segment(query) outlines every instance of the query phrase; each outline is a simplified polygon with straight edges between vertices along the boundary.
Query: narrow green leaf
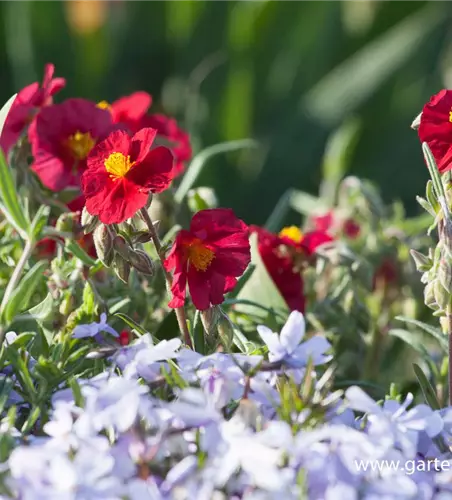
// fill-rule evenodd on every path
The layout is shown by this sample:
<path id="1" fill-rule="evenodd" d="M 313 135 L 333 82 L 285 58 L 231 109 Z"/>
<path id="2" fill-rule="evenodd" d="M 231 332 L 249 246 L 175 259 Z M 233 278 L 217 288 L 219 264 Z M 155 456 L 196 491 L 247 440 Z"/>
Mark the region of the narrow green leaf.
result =
<path id="1" fill-rule="evenodd" d="M 316 211 L 324 211 L 330 208 L 327 201 L 317 197 L 301 191 L 293 190 L 291 194 L 290 204 L 293 209 L 299 213 L 303 215 L 310 215 Z M 331 203 L 334 200 L 330 200 Z"/>
<path id="2" fill-rule="evenodd" d="M 192 335 L 194 347 L 195 351 L 201 354 L 207 354 L 205 350 L 205 334 L 203 326 L 201 321 L 200 312 L 196 311 L 194 318 L 192 331 Z"/>
<path id="3" fill-rule="evenodd" d="M 37 211 L 31 223 L 29 232 L 29 236 L 32 241 L 39 241 L 42 235 L 42 231 L 46 225 L 49 217 L 50 211 L 50 207 L 42 205 Z"/>
<path id="4" fill-rule="evenodd" d="M 448 340 L 441 330 L 430 325 L 414 319 L 402 316 L 397 316 L 395 319 L 406 322 L 407 323 L 412 324 L 420 328 L 431 335 L 439 344 L 442 350 L 446 353 L 448 353 Z"/>
<path id="5" fill-rule="evenodd" d="M 304 96 L 301 105 L 303 111 L 314 117 L 326 126 L 336 125 L 353 112 L 385 83 L 393 75 L 395 71 L 408 61 L 417 57 L 419 49 L 431 33 L 438 28 L 438 24 L 447 22 L 447 16 L 441 6 L 429 4 L 382 33 L 379 37 L 367 44 L 335 68 L 316 84 L 314 88 Z"/>
<path id="6" fill-rule="evenodd" d="M 22 236 L 25 236 L 28 232 L 29 224 L 25 215 L 23 208 L 20 204 L 11 170 L 7 164 L 3 153 L 0 148 L 0 197 L 2 201 L 2 210 L 9 219 L 14 221 L 14 225 L 20 230 Z"/>
<path id="7" fill-rule="evenodd" d="M 252 264 L 250 264 L 245 271 L 243 275 L 239 278 L 237 283 L 233 290 L 227 295 L 227 298 L 230 299 L 236 298 L 247 282 L 248 280 L 252 275 L 256 267 Z"/>
<path id="8" fill-rule="evenodd" d="M 415 350 L 425 359 L 429 359 L 430 355 L 423 345 L 421 338 L 413 332 L 401 329 L 392 329 L 387 333 L 390 335 L 396 337 L 400 339 Z"/>
<path id="9" fill-rule="evenodd" d="M 65 250 L 72 254 L 85 264 L 86 266 L 90 267 L 96 264 L 96 261 L 87 254 L 80 246 L 77 242 L 70 240 L 66 240 L 65 246 Z"/>
<path id="10" fill-rule="evenodd" d="M 83 408 L 84 406 L 84 398 L 81 391 L 80 385 L 79 385 L 77 380 L 75 377 L 71 377 L 69 381 L 69 385 L 73 393 L 74 401 L 77 407 Z"/>
<path id="11" fill-rule="evenodd" d="M 52 312 L 53 308 L 53 299 L 51 293 L 48 293 L 44 300 L 42 302 L 31 308 L 27 312 L 27 314 L 37 321 L 39 322 L 43 321 L 49 317 Z"/>
<path id="12" fill-rule="evenodd" d="M 437 398 L 435 391 L 419 365 L 413 362 L 413 368 L 414 370 L 422 391 L 425 399 L 428 405 L 434 410 L 440 410 L 441 406 Z"/>
<path id="13" fill-rule="evenodd" d="M 18 94 L 14 94 L 3 106 L 0 111 L 0 136 L 1 134 L 8 114 L 10 109 L 12 106 Z"/>
<path id="14" fill-rule="evenodd" d="M 356 119 L 350 119 L 341 126 L 336 131 L 330 138 L 327 144 L 322 167 L 323 178 L 320 190 L 321 198 L 328 199 L 334 199 L 337 187 L 339 183 L 349 169 L 351 156 L 356 145 L 360 128 L 360 122 Z"/>
<path id="15" fill-rule="evenodd" d="M 127 315 L 123 313 L 115 313 L 114 316 L 119 318 L 127 324 L 130 328 L 134 329 L 141 335 L 148 333 L 148 332 L 131 318 Z"/>
<path id="16" fill-rule="evenodd" d="M 193 158 L 175 194 L 175 203 L 180 204 L 186 196 L 188 192 L 194 185 L 206 164 L 210 158 L 218 154 L 225 153 L 247 148 L 255 148 L 259 145 L 257 142 L 251 139 L 242 139 L 244 140 L 239 140 L 222 143 L 206 148 Z"/>
<path id="17" fill-rule="evenodd" d="M 22 279 L 17 287 L 11 295 L 10 299 L 6 305 L 4 312 L 4 318 L 9 324 L 16 315 L 27 308 L 31 299 L 37 288 L 44 279 L 43 272 L 47 267 L 48 263 L 44 261 L 40 261 L 31 268 Z"/>
<path id="18" fill-rule="evenodd" d="M 11 379 L 2 376 L 0 379 L 0 415 L 3 415 L 3 412 L 10 393 L 13 387 L 14 383 Z"/>
<path id="19" fill-rule="evenodd" d="M 40 408 L 36 405 L 31 411 L 27 419 L 23 425 L 20 431 L 24 434 L 28 433 L 33 427 L 37 421 L 40 416 L 41 412 Z"/>

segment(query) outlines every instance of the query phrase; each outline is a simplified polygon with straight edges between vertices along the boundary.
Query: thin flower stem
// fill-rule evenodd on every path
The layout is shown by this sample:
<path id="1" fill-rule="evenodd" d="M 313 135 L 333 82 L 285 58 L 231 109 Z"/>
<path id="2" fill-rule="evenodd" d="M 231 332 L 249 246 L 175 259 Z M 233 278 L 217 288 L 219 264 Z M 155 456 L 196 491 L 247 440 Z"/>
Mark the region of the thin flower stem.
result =
<path id="1" fill-rule="evenodd" d="M 146 208 L 142 208 L 140 212 L 147 226 L 161 263 L 161 264 L 169 290 L 172 286 L 172 275 L 165 269 L 164 265 L 165 255 L 159 237 L 147 210 Z M 187 323 L 184 306 L 175 309 L 176 316 L 181 334 L 187 346 L 193 348 L 187 325 Z"/>
<path id="2" fill-rule="evenodd" d="M 27 240 L 24 247 L 22 254 L 12 274 L 5 291 L 2 301 L 0 305 L 0 318 L 2 318 L 6 307 L 10 299 L 13 292 L 16 288 L 21 277 L 25 266 L 29 259 L 33 251 L 34 247 L 34 242 Z M 0 348 L 2 347 L 6 332 L 3 324 L 0 330 Z"/>
<path id="3" fill-rule="evenodd" d="M 448 323 L 448 380 L 449 392 L 448 396 L 449 400 L 449 406 L 452 406 L 452 313 L 450 307 L 447 315 Z"/>

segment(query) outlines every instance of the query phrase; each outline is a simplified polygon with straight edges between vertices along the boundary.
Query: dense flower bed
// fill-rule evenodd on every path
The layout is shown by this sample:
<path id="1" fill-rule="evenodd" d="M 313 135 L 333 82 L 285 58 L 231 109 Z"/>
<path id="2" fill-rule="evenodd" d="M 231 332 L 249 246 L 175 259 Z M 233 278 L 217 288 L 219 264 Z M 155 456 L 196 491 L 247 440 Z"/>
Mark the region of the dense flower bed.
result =
<path id="1" fill-rule="evenodd" d="M 48 64 L 42 84 L 34 83 L 21 90 L 0 112 L 0 143 L 7 160 L 0 153 L 0 278 L 5 285 L 0 306 L 0 498 L 35 499 L 201 500 L 226 499 L 452 499 L 452 410 L 449 391 L 449 335 L 452 328 L 451 176 L 452 94 L 445 90 L 432 98 L 412 127 L 418 129 L 431 179 L 419 203 L 428 213 L 408 220 L 400 204 L 386 205 L 373 185 L 359 179 L 340 175 L 355 137 L 348 125 L 336 133 L 327 147 L 322 186 L 318 198 L 296 190 L 284 194 L 264 227 L 248 224 L 229 208 L 222 208 L 210 188 L 195 186 L 205 163 L 217 154 L 260 146 L 250 139 L 212 146 L 193 156 L 190 136 L 173 117 L 148 113 L 153 97 L 141 91 L 109 103 L 73 98 L 55 104 L 52 99 L 66 84 Z M 283 226 L 291 210 L 303 216 L 303 224 Z M 424 296 L 416 274 L 421 271 Z M 434 327 L 431 311 L 442 327 Z"/>

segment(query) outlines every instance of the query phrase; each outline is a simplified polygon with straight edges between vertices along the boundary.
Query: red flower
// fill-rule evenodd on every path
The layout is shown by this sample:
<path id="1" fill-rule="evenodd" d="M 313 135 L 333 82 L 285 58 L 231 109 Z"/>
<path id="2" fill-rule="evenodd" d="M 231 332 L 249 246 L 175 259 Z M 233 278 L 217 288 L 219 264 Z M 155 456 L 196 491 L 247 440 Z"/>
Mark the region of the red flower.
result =
<path id="1" fill-rule="evenodd" d="M 110 104 L 105 101 L 98 103 L 98 107 L 109 110 L 111 114 L 114 123 L 121 123 L 127 126 L 127 127 L 132 133 L 136 133 L 139 129 L 149 125 L 142 124 L 142 121 L 152 103 L 152 96 L 146 92 L 142 91 L 138 91 L 128 96 L 124 96 Z"/>
<path id="2" fill-rule="evenodd" d="M 304 312 L 305 307 L 304 286 L 303 280 L 299 266 L 299 261 L 310 257 L 320 245 L 333 241 L 332 237 L 323 231 L 311 231 L 303 234 L 297 226 L 283 227 L 278 236 L 262 228 L 253 226 L 251 230 L 256 232 L 258 236 L 258 251 L 268 272 L 290 309 Z"/>
<path id="3" fill-rule="evenodd" d="M 332 227 L 334 223 L 334 214 L 332 210 L 330 210 L 323 215 L 319 215 L 312 217 L 313 224 L 315 229 L 321 231 L 327 232 L 327 231 L 331 230 Z"/>
<path id="4" fill-rule="evenodd" d="M 64 78 L 53 78 L 54 68 L 54 64 L 46 64 L 44 72 L 44 76 L 42 86 L 37 82 L 29 85 L 19 91 L 7 116 L 0 140 L 0 145 L 4 153 L 7 154 L 10 148 L 16 143 L 25 127 L 30 123 L 36 113 L 43 107 L 52 104 L 52 96 L 62 89 L 66 83 Z"/>
<path id="5" fill-rule="evenodd" d="M 198 310 L 206 310 L 212 305 L 221 304 L 224 299 L 224 294 L 233 289 L 237 282 L 237 277 L 243 274 L 251 259 L 248 232 L 248 228 L 244 222 L 236 217 L 232 209 L 222 209 L 218 208 L 199 211 L 193 216 L 189 230 L 181 230 L 178 234 L 171 250 L 165 262 L 165 268 L 168 272 L 174 268 L 173 285 L 171 289 L 173 297 L 168 306 L 175 308 L 183 306 L 186 293 L 187 282 L 193 303 Z"/>
<path id="6" fill-rule="evenodd" d="M 124 331 L 121 331 L 119 336 L 117 340 L 121 346 L 127 346 L 130 342 L 130 333 L 126 330 L 122 330 Z"/>
<path id="7" fill-rule="evenodd" d="M 440 173 L 443 173 L 452 169 L 452 90 L 442 90 L 437 94 L 432 96 L 430 100 L 423 108 L 418 133 L 421 142 L 426 142 L 430 148 L 435 159 Z"/>
<path id="8" fill-rule="evenodd" d="M 169 185 L 173 177 L 173 158 L 168 148 L 160 147 L 150 150 L 155 138 L 156 130 L 149 128 L 143 128 L 132 137 L 126 131 L 118 130 L 113 132 L 93 149 L 88 158 L 88 167 L 82 177 L 82 186 L 86 201 L 86 208 L 91 215 L 97 215 L 102 223 L 106 224 L 119 223 L 131 217 L 147 204 L 149 192 L 158 193 L 166 189 Z"/>
<path id="9" fill-rule="evenodd" d="M 267 271 L 290 309 L 304 312 L 305 308 L 304 283 L 300 272 L 295 269 L 293 256 L 288 252 L 284 252 L 281 247 L 286 244 L 293 246 L 295 242 L 280 237 L 260 227 L 252 226 L 251 230 L 257 233 L 258 239 L 258 251 Z"/>
<path id="10" fill-rule="evenodd" d="M 59 191 L 70 185 L 79 185 L 81 174 L 85 168 L 87 156 L 98 140 L 104 138 L 112 126 L 111 116 L 107 111 L 100 109 L 94 103 L 83 99 L 75 98 L 69 99 L 62 103 L 46 107 L 36 116 L 29 128 L 29 140 L 31 144 L 34 160 L 31 166 L 45 186 L 54 191 Z"/>
<path id="11" fill-rule="evenodd" d="M 345 235 L 351 239 L 354 239 L 358 237 L 360 233 L 361 229 L 360 225 L 355 221 L 353 219 L 349 218 L 344 221 L 343 226 L 343 231 Z"/>
<path id="12" fill-rule="evenodd" d="M 157 141 L 163 145 L 167 146 L 173 153 L 175 160 L 175 176 L 180 175 L 185 169 L 185 163 L 191 159 L 192 155 L 189 134 L 179 127 L 176 120 L 161 114 L 155 114 L 144 117 L 142 121 L 143 126 L 151 127 L 156 129 L 158 134 Z"/>

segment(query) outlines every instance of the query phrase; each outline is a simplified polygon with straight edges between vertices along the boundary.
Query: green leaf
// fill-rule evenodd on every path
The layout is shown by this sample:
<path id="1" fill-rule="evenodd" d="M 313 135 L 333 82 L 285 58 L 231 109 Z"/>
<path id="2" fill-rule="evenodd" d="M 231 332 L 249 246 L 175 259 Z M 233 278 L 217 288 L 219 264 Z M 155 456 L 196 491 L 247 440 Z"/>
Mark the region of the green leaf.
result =
<path id="1" fill-rule="evenodd" d="M 11 379 L 2 376 L 0 379 L 0 415 L 3 415 L 3 412 L 10 393 L 13 387 L 14 383 Z"/>
<path id="2" fill-rule="evenodd" d="M 293 190 L 291 194 L 291 200 L 290 198 L 291 207 L 298 212 L 303 215 L 310 215 L 314 212 L 319 211 L 324 211 L 330 208 L 327 201 L 304 192 L 296 190 Z M 330 199 L 330 203 L 334 202 Z"/>
<path id="3" fill-rule="evenodd" d="M 9 345 L 16 347 L 14 348 L 22 347 L 26 346 L 36 335 L 36 333 L 34 332 L 25 332 L 20 334 L 15 338 L 13 342 L 9 343 Z"/>
<path id="4" fill-rule="evenodd" d="M 27 314 L 37 321 L 41 322 L 45 320 L 49 317 L 53 310 L 53 299 L 51 293 L 49 292 L 43 301 L 27 311 Z"/>
<path id="5" fill-rule="evenodd" d="M 65 245 L 65 250 L 75 256 L 87 266 L 90 267 L 96 264 L 96 261 L 87 254 L 80 246 L 77 242 L 70 240 L 66 240 Z"/>
<path id="6" fill-rule="evenodd" d="M 47 267 L 48 263 L 44 261 L 40 261 L 31 268 L 22 279 L 17 287 L 11 295 L 10 299 L 6 305 L 4 312 L 4 318 L 9 324 L 16 315 L 27 308 L 31 299 L 37 288 L 44 279 L 43 272 Z"/>
<path id="7" fill-rule="evenodd" d="M 71 377 L 69 381 L 69 385 L 73 393 L 73 398 L 75 403 L 77 407 L 83 408 L 84 406 L 84 398 L 82 394 L 80 386 L 78 383 L 77 379 L 73 377 Z"/>
<path id="8" fill-rule="evenodd" d="M 254 271 L 245 284 L 237 297 L 240 300 L 248 300 L 256 303 L 264 307 L 286 315 L 288 311 L 287 305 L 267 271 L 258 251 L 257 242 L 257 236 L 254 232 L 250 237 L 251 251 L 251 262 L 255 267 Z M 235 309 L 241 312 L 247 312 L 262 317 L 266 317 L 261 308 L 242 304 L 237 304 Z"/>
<path id="9" fill-rule="evenodd" d="M 437 29 L 439 24 L 447 21 L 447 17 L 438 5 L 428 5 L 393 26 L 373 41 L 367 44 L 335 68 L 316 84 L 314 88 L 306 94 L 301 103 L 303 111 L 321 122 L 325 126 L 337 125 L 348 115 L 353 112 L 374 93 L 406 62 L 417 57 L 419 50 L 430 35 Z"/>
<path id="10" fill-rule="evenodd" d="M 239 278 L 237 283 L 233 290 L 228 294 L 227 295 L 227 299 L 232 299 L 238 296 L 238 295 L 254 272 L 255 268 L 254 264 L 250 264 L 245 271 L 243 275 Z"/>
<path id="11" fill-rule="evenodd" d="M 24 434 L 28 433 L 33 427 L 37 421 L 40 416 L 41 412 L 40 408 L 36 405 L 31 411 L 27 419 L 23 425 L 20 431 Z"/>
<path id="12" fill-rule="evenodd" d="M 0 111 L 0 136 L 1 134 L 8 114 L 10 109 L 12 106 L 18 94 L 14 94 L 3 106 Z"/>
<path id="13" fill-rule="evenodd" d="M 176 192 L 174 197 L 176 204 L 180 204 L 186 196 L 188 192 L 194 185 L 206 164 L 209 159 L 214 156 L 221 153 L 226 153 L 246 148 L 255 148 L 259 145 L 257 142 L 251 139 L 242 139 L 244 140 L 239 140 L 222 143 L 206 148 L 193 158 Z"/>
<path id="14" fill-rule="evenodd" d="M 429 359 L 430 355 L 424 346 L 422 342 L 422 338 L 421 338 L 413 332 L 401 329 L 392 329 L 387 333 L 390 335 L 396 337 L 400 339 L 415 350 L 425 359 Z"/>
<path id="15" fill-rule="evenodd" d="M 419 365 L 413 362 L 413 368 L 414 370 L 422 391 L 425 399 L 427 403 L 433 410 L 438 410 L 442 408 L 437 398 L 436 393 L 431 384 L 425 375 L 423 371 Z"/>
<path id="16" fill-rule="evenodd" d="M 42 238 L 42 231 L 46 225 L 49 217 L 50 211 L 50 207 L 42 205 L 37 211 L 31 223 L 29 233 L 30 240 L 35 242 Z"/>
<path id="17" fill-rule="evenodd" d="M 407 323 L 412 324 L 420 328 L 431 335 L 439 344 L 444 353 L 448 353 L 448 341 L 447 336 L 445 336 L 441 330 L 423 322 L 406 317 L 402 316 L 398 316 L 394 319 L 398 320 L 403 321 Z"/>
<path id="18" fill-rule="evenodd" d="M 205 350 L 205 334 L 200 315 L 200 311 L 196 311 L 194 318 L 192 331 L 192 335 L 194 347 L 195 351 L 201 354 L 207 354 Z"/>
<path id="19" fill-rule="evenodd" d="M 179 328 L 175 312 L 174 310 L 171 310 L 160 323 L 155 333 L 155 337 L 160 340 L 167 339 L 171 339 L 177 337 L 179 334 Z"/>
<path id="20" fill-rule="evenodd" d="M 321 198 L 328 199 L 334 199 L 337 187 L 339 183 L 349 169 L 351 156 L 356 145 L 360 128 L 360 122 L 356 119 L 350 119 L 343 124 L 330 138 L 326 146 L 326 150 L 324 156 L 322 170 L 323 178 L 320 190 Z"/>
<path id="21" fill-rule="evenodd" d="M 114 316 L 117 317 L 126 323 L 130 328 L 134 329 L 141 335 L 148 333 L 148 332 L 131 318 L 127 315 L 123 313 L 115 313 Z"/>
<path id="22" fill-rule="evenodd" d="M 0 148 L 0 198 L 2 202 L 0 208 L 7 218 L 11 222 L 22 237 L 25 238 L 28 232 L 29 224 L 22 206 L 20 204 L 11 170 L 7 164 L 3 153 Z"/>
<path id="23" fill-rule="evenodd" d="M 34 400 L 36 395 L 36 391 L 29 371 L 27 362 L 23 358 L 21 354 L 12 346 L 7 347 L 7 354 L 8 358 L 14 369 L 14 373 L 18 380 L 22 388 L 27 394 L 30 402 Z"/>

